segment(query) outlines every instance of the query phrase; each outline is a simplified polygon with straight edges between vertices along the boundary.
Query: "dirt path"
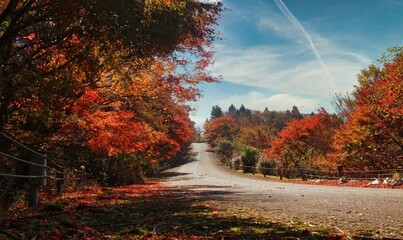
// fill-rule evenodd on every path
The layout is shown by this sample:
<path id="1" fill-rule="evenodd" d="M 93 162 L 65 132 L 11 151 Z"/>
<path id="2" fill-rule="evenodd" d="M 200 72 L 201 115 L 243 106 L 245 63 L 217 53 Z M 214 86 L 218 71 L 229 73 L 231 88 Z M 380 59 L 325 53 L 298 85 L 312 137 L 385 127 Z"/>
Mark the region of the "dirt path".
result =
<path id="1" fill-rule="evenodd" d="M 194 143 L 193 148 L 193 160 L 186 164 L 176 168 L 168 170 L 163 173 L 163 180 L 168 186 L 188 188 L 196 195 L 207 196 L 214 200 L 233 203 L 259 213 L 261 215 L 270 219 L 281 221 L 295 221 L 316 226 L 320 225 L 346 232 L 351 236 L 370 236 L 387 237 L 397 239 L 403 239 L 403 191 L 399 189 L 380 189 L 321 186 L 275 182 L 252 178 L 231 171 L 219 165 L 215 157 L 214 153 L 207 151 L 208 147 L 205 143 Z"/>

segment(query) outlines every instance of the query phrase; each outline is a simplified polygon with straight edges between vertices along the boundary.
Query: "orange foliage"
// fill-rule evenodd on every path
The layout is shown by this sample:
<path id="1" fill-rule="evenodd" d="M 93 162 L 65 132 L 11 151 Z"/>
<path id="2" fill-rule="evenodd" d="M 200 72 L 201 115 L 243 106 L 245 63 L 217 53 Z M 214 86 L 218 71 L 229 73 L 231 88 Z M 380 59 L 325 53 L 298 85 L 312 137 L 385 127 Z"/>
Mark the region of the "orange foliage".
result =
<path id="1" fill-rule="evenodd" d="M 210 121 L 206 122 L 204 126 L 205 132 L 204 136 L 208 142 L 214 146 L 214 145 L 218 144 L 219 141 L 225 139 L 230 140 L 234 137 L 236 132 L 237 132 L 237 126 L 234 118 L 229 116 L 222 116 L 213 119 Z"/>
<path id="2" fill-rule="evenodd" d="M 263 151 L 268 158 L 274 158 L 281 162 L 283 166 L 295 165 L 295 167 L 316 165 L 315 162 L 322 163 L 319 165 L 334 165 L 333 163 L 327 164 L 323 164 L 324 156 L 326 157 L 332 150 L 331 143 L 332 138 L 335 132 L 341 123 L 337 117 L 328 113 L 323 109 L 319 109 L 318 113 L 312 116 L 308 116 L 302 119 L 296 119 L 288 122 L 286 127 L 281 131 L 275 139 L 269 142 L 270 148 Z"/>
<path id="3" fill-rule="evenodd" d="M 360 85 L 356 91 L 357 105 L 356 109 L 352 113 L 344 127 L 336 135 L 334 139 L 334 146 L 337 151 L 337 156 L 343 165 L 357 169 L 373 169 L 394 168 L 403 163 L 397 160 L 402 157 L 403 147 L 403 65 L 403 59 L 396 57 L 392 62 L 384 64 L 384 68 L 375 73 L 372 71 L 373 67 L 362 72 Z"/>
<path id="4" fill-rule="evenodd" d="M 165 89 L 163 84 L 159 86 L 159 94 L 153 90 L 156 78 L 149 74 L 143 73 L 143 78 L 137 77 L 135 82 L 133 82 L 124 88 L 117 86 L 115 91 L 99 89 L 98 91 L 86 88 L 82 96 L 73 105 L 72 109 L 77 117 L 73 119 L 73 125 L 69 127 L 81 129 L 81 134 L 86 140 L 88 145 L 93 151 L 106 153 L 110 156 L 122 153 L 126 154 L 141 153 L 142 157 L 154 162 L 168 159 L 174 156 L 179 152 L 182 145 L 187 142 L 193 132 L 193 126 L 189 118 L 186 106 L 175 105 L 172 101 L 162 101 L 157 104 L 153 102 L 153 109 L 150 109 L 147 104 L 147 100 L 151 98 L 156 98 L 164 96 L 169 97 L 170 92 Z M 137 117 L 133 111 L 125 110 L 123 106 L 128 103 L 121 100 L 105 100 L 101 95 L 106 96 L 116 96 L 117 93 L 121 96 L 132 96 L 131 101 L 137 104 L 143 102 L 142 108 L 137 109 L 138 114 Z M 157 114 L 157 108 L 163 108 L 163 114 Z M 136 81 L 140 85 L 135 85 Z M 153 116 L 149 116 L 151 112 Z"/>
<path id="5" fill-rule="evenodd" d="M 102 100 L 99 95 L 97 91 L 86 88 L 83 94 L 78 101 L 76 101 L 72 107 L 73 112 L 79 116 L 79 117 L 83 117 L 89 115 L 91 110 L 94 110 L 94 107 L 96 107 L 96 105 L 100 104 Z"/>
<path id="6" fill-rule="evenodd" d="M 129 154 L 144 151 L 148 146 L 148 128 L 141 123 L 135 122 L 133 113 L 127 111 L 107 112 L 97 110 L 86 118 L 83 128 L 89 138 L 88 144 L 91 149 L 100 152 L 106 152 L 110 156 L 120 153 L 125 153 Z"/>
<path id="7" fill-rule="evenodd" d="M 48 150 L 55 151 L 67 157 L 66 164 L 76 165 L 80 161 L 89 165 L 93 163 L 83 149 L 111 156 L 128 154 L 142 164 L 170 159 L 178 153 L 191 136 L 193 125 L 189 117 L 189 102 L 197 99 L 200 95 L 197 85 L 202 82 L 212 82 L 218 79 L 211 76 L 207 69 L 212 60 L 211 44 L 217 37 L 215 26 L 222 11 L 222 3 L 207 3 L 196 0 L 185 1 L 124 1 L 114 5 L 111 1 L 100 1 L 96 3 L 85 1 L 7 1 L 1 0 L 0 5 L 4 35 L 0 39 L 0 63 L 4 77 L 0 86 L 0 129 L 11 129 L 16 136 L 26 136 L 32 145 L 39 145 Z M 97 169 L 94 163 L 92 171 L 104 171 L 106 167 Z"/>
<path id="8" fill-rule="evenodd" d="M 248 146 L 250 146 L 261 149 L 264 149 L 268 147 L 268 143 L 275 135 L 275 130 L 266 126 L 262 125 L 251 125 L 249 126 L 245 126 L 240 129 L 239 134 L 239 138 L 241 142 L 242 143 Z"/>

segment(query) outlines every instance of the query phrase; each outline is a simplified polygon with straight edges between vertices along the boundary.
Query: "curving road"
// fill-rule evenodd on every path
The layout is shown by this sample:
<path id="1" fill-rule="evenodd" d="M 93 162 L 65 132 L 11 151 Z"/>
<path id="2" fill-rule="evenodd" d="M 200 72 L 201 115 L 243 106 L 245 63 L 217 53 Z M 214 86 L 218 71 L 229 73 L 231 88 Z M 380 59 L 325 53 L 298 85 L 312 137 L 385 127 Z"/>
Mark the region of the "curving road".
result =
<path id="1" fill-rule="evenodd" d="M 164 174 L 169 177 L 165 178 L 166 184 L 175 187 L 185 187 L 216 200 L 232 202 L 258 210 L 262 215 L 274 219 L 298 220 L 316 225 L 320 224 L 352 233 L 363 231 L 376 231 L 384 236 L 403 239 L 403 191 L 399 189 L 385 189 L 338 187 L 296 184 L 269 181 L 262 179 L 253 178 L 242 174 L 231 171 L 219 165 L 213 152 L 208 151 L 209 147 L 204 143 L 194 143 L 192 147 L 193 159 L 184 165 L 165 171 Z"/>

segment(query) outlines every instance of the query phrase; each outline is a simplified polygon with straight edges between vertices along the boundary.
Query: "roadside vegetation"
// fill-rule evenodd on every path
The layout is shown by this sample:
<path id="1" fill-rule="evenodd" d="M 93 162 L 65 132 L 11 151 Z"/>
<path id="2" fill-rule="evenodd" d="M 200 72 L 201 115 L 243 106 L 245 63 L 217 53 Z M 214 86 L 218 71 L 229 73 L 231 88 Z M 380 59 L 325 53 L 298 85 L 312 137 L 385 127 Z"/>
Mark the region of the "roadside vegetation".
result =
<path id="1" fill-rule="evenodd" d="M 121 1 L 117 4 L 110 0 L 73 1 L 51 0 L 13 1 L 1 0 L 0 6 L 0 131 L 12 139 L 0 135 L 0 202 L 17 201 L 25 192 L 29 181 L 24 181 L 30 166 L 25 162 L 34 162 L 35 155 L 14 143 L 15 140 L 53 160 L 52 164 L 60 167 L 59 172 L 66 172 L 74 177 L 77 170 L 84 169 L 87 179 L 110 186 L 130 184 L 144 181 L 147 174 L 154 171 L 158 163 L 170 160 L 188 147 L 194 131 L 193 123 L 189 117 L 192 102 L 200 97 L 198 84 L 204 82 L 215 82 L 219 80 L 207 71 L 213 56 L 210 45 L 220 38 L 215 28 L 223 10 L 222 3 L 208 3 L 196 0 L 178 1 Z M 25 161 L 16 160 L 15 156 Z"/>
<path id="2" fill-rule="evenodd" d="M 249 171 L 253 168 L 265 175 L 269 174 L 283 176 L 290 178 L 310 176 L 314 178 L 327 178 L 338 179 L 343 176 L 342 172 L 352 178 L 369 180 L 380 179 L 396 185 L 402 184 L 403 162 L 403 52 L 401 46 L 390 49 L 378 62 L 363 70 L 358 77 L 358 85 L 352 93 L 335 93 L 333 101 L 337 113 L 330 113 L 323 108 L 319 108 L 316 113 L 302 114 L 296 106 L 286 111 L 271 111 L 267 108 L 263 111 L 250 110 L 241 105 L 239 109 L 232 105 L 225 111 L 218 106 L 212 107 L 211 116 L 205 123 L 204 139 L 214 147 L 223 164 L 237 169 L 243 167 Z M 260 160 L 240 161 L 238 157 L 248 155 L 252 147 L 259 152 Z"/>

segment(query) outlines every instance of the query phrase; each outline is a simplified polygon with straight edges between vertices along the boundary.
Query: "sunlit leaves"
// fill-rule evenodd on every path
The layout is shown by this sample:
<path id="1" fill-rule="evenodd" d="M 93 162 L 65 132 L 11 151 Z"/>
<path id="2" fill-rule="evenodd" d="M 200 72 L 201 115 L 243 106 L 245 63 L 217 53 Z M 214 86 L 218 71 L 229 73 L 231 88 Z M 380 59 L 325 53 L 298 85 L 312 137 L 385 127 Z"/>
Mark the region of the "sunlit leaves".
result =
<path id="1" fill-rule="evenodd" d="M 211 121 L 206 122 L 204 126 L 205 132 L 205 136 L 206 140 L 214 146 L 214 145 L 218 144 L 219 141 L 225 139 L 231 140 L 235 137 L 238 130 L 236 123 L 234 118 L 229 116 L 223 116 L 212 119 Z"/>
<path id="2" fill-rule="evenodd" d="M 56 149 L 61 154 L 88 162 L 88 155 L 81 150 L 93 151 L 98 156 L 136 155 L 132 159 L 154 162 L 168 159 L 176 155 L 191 135 L 193 126 L 188 115 L 190 110 L 188 104 L 201 96 L 197 84 L 218 80 L 207 71 L 207 67 L 212 61 L 211 43 L 217 38 L 216 25 L 222 9 L 222 3 L 205 3 L 197 0 L 161 1 L 92 0 L 88 1 L 34 0 L 30 1 L 0 1 L 0 130 L 6 128 L 13 132 L 31 131 L 22 135 L 47 149 Z"/>
<path id="3" fill-rule="evenodd" d="M 328 113 L 324 109 L 320 109 L 317 114 L 300 119 L 296 119 L 288 122 L 285 128 L 279 132 L 278 137 L 269 142 L 270 148 L 265 150 L 267 157 L 276 159 L 284 166 L 292 165 L 296 167 L 308 166 L 311 167 L 315 165 L 315 159 L 320 159 L 320 156 L 325 156 L 332 151 L 331 145 L 331 141 L 334 134 L 341 122 L 336 116 Z"/>
<path id="4" fill-rule="evenodd" d="M 339 157 L 342 163 L 353 168 L 363 169 L 364 168 L 374 169 L 385 168 L 393 168 L 402 163 L 397 162 L 402 153 L 403 149 L 403 61 L 400 52 L 391 55 L 395 58 L 388 60 L 384 59 L 385 63 L 382 69 L 371 65 L 368 69 L 363 70 L 359 78 L 360 85 L 357 88 L 355 93 L 356 101 L 356 109 L 352 113 L 343 129 L 335 137 L 334 145 L 338 151 Z"/>
<path id="5" fill-rule="evenodd" d="M 84 131 L 88 134 L 90 139 L 88 143 L 89 147 L 95 151 L 106 151 L 108 155 L 112 155 L 124 152 L 129 154 L 132 153 L 144 151 L 147 147 L 148 143 L 147 128 L 142 124 L 134 121 L 134 117 L 132 113 L 126 111 L 110 112 L 96 111 L 90 115 L 84 126 Z"/>
<path id="6" fill-rule="evenodd" d="M 268 147 L 268 142 L 273 139 L 276 134 L 276 130 L 273 128 L 267 126 L 261 125 L 248 125 L 250 126 L 245 126 L 240 129 L 239 134 L 239 139 L 241 143 L 245 145 L 250 146 L 261 149 L 264 149 Z"/>

